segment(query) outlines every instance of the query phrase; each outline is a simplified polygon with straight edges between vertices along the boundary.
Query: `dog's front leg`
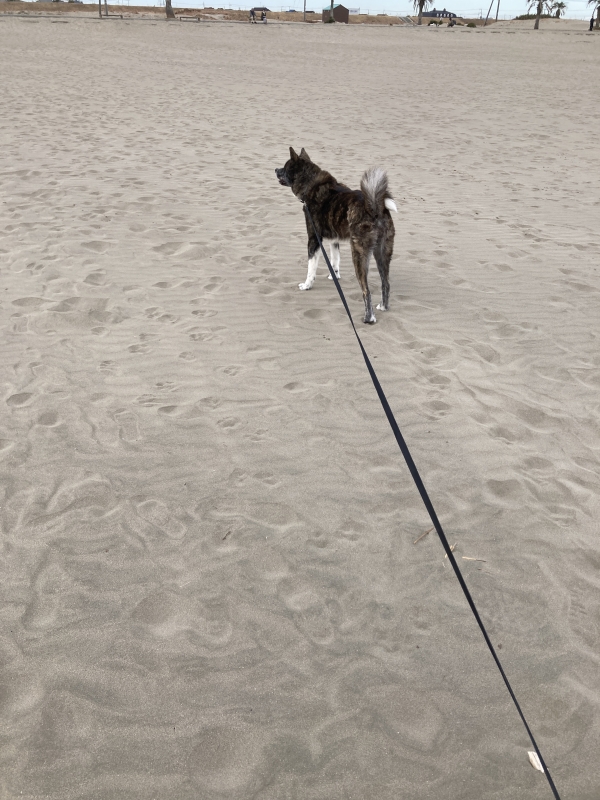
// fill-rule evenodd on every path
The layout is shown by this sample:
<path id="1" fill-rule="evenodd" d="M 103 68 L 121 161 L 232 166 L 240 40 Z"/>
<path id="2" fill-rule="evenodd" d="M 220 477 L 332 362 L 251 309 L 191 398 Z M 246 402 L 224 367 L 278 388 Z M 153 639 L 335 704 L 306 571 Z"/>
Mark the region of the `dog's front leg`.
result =
<path id="1" fill-rule="evenodd" d="M 311 289 L 314 283 L 318 266 L 320 251 L 318 243 L 315 238 L 309 238 L 308 247 L 308 264 L 307 277 L 305 282 L 299 284 L 299 289 L 303 291 Z"/>

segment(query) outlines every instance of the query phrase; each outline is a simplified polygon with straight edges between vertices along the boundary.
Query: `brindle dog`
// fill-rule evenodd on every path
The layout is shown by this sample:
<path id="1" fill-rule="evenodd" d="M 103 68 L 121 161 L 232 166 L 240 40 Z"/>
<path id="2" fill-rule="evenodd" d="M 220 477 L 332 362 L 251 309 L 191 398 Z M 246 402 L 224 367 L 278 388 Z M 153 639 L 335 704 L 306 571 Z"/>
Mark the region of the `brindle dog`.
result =
<path id="1" fill-rule="evenodd" d="M 372 168 L 363 174 L 360 190 L 353 190 L 337 182 L 333 176 L 313 163 L 303 147 L 299 156 L 290 146 L 290 158 L 284 167 L 275 170 L 280 184 L 290 187 L 295 195 L 303 202 L 308 238 L 308 271 L 306 281 L 298 285 L 301 291 L 311 289 L 315 279 L 320 252 L 318 241 L 307 213 L 307 207 L 321 239 L 329 241 L 332 266 L 339 279 L 339 240 L 349 240 L 356 275 L 362 291 L 365 305 L 364 323 L 376 323 L 368 283 L 369 258 L 374 255 L 382 283 L 382 301 L 376 308 L 386 312 L 389 307 L 389 266 L 392 255 L 395 232 L 390 210 L 398 211 L 388 188 L 387 174 L 380 168 Z"/>

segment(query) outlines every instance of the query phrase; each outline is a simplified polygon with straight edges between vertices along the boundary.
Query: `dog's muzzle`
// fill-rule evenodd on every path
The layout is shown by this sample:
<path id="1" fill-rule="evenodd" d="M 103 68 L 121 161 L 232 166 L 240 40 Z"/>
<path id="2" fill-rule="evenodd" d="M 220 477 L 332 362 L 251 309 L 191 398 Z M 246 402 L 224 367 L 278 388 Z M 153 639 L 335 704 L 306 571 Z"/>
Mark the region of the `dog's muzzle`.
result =
<path id="1" fill-rule="evenodd" d="M 285 168 L 275 168 L 276 175 L 280 184 L 284 186 L 291 186 L 291 184 L 285 173 Z"/>

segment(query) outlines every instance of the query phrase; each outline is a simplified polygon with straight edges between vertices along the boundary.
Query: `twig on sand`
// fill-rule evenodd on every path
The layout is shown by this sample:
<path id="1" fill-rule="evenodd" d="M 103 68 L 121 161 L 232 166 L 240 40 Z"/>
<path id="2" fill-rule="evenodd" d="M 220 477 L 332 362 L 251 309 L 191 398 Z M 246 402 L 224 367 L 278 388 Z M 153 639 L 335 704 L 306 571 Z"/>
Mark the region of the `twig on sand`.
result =
<path id="1" fill-rule="evenodd" d="M 467 557 L 463 556 L 462 559 L 464 560 L 475 561 L 480 562 L 487 563 L 486 560 L 478 558 L 471 557 Z"/>
<path id="2" fill-rule="evenodd" d="M 453 553 L 457 545 L 457 543 L 454 544 L 450 546 L 450 551 Z M 448 558 L 448 554 L 446 552 L 444 559 Z"/>
<path id="3" fill-rule="evenodd" d="M 418 543 L 421 539 L 425 537 L 427 534 L 433 530 L 435 529 L 432 527 L 420 535 L 413 543 L 414 544 Z"/>

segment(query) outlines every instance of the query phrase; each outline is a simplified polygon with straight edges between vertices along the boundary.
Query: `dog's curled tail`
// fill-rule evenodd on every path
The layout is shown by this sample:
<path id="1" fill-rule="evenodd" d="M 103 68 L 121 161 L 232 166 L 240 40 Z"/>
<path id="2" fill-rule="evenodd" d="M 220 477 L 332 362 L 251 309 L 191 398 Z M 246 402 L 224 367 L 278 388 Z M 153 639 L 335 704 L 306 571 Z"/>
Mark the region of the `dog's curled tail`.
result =
<path id="1" fill-rule="evenodd" d="M 388 180 L 386 172 L 380 167 L 373 167 L 365 172 L 361 180 L 361 190 L 365 197 L 367 204 L 374 216 L 382 216 L 384 209 L 397 211 L 396 205 L 390 194 L 388 187 Z"/>

